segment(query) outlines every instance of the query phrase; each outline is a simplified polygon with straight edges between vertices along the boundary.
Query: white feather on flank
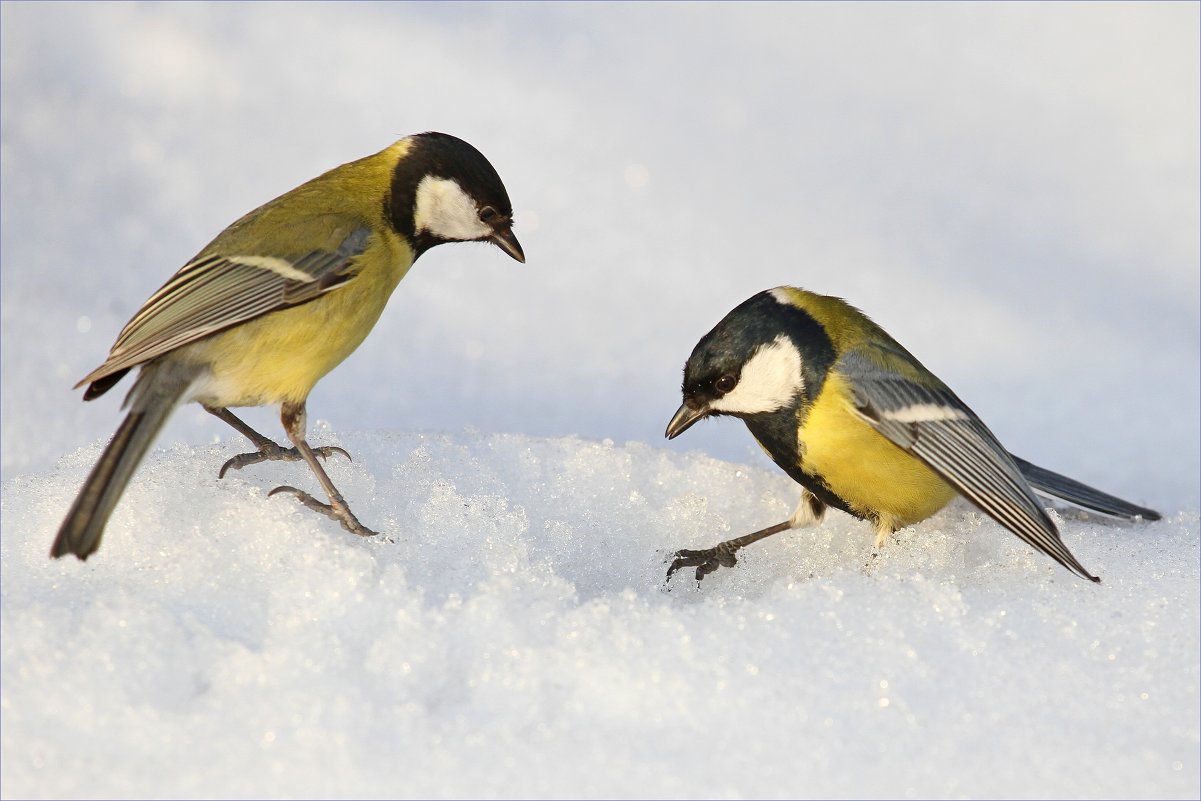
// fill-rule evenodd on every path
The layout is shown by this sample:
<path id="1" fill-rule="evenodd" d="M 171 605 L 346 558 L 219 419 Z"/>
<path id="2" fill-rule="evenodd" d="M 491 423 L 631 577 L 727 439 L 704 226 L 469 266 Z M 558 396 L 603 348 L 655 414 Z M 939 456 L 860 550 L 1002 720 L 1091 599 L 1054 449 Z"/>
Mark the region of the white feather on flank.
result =
<path id="1" fill-rule="evenodd" d="M 815 513 L 813 507 L 816 500 L 807 489 L 803 489 L 797 506 L 789 522 L 789 529 L 804 528 L 820 522 L 824 516 L 825 509 L 824 505 L 818 507 L 821 511 Z"/>
<path id="2" fill-rule="evenodd" d="M 463 241 L 475 240 L 490 236 L 493 232 L 488 225 L 480 221 L 476 203 L 453 179 L 425 176 L 416 189 L 416 204 L 414 223 L 417 231 L 427 231 L 444 239 Z"/>
<path id="3" fill-rule="evenodd" d="M 270 256 L 236 255 L 225 257 L 228 262 L 270 271 L 286 279 L 306 283 L 315 280 L 315 276 L 298 269 L 290 262 L 282 258 Z"/>
<path id="4" fill-rule="evenodd" d="M 738 384 L 733 390 L 710 404 L 710 408 L 715 411 L 739 414 L 755 414 L 775 411 L 792 403 L 804 387 L 801 356 L 794 344 L 785 335 L 779 335 L 773 342 L 759 347 L 743 367 Z"/>
<path id="5" fill-rule="evenodd" d="M 882 417 L 888 420 L 903 423 L 931 422 L 968 419 L 967 413 L 960 409 L 936 404 L 927 403 L 925 404 L 916 404 L 883 412 Z"/>

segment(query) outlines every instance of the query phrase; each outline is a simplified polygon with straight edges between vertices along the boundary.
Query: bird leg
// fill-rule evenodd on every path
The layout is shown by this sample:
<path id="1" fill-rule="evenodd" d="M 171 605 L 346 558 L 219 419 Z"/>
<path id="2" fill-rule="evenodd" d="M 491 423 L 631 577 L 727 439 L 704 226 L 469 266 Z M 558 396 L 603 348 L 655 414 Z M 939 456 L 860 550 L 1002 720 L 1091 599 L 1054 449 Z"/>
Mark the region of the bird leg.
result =
<path id="1" fill-rule="evenodd" d="M 318 461 L 314 452 L 305 439 L 306 420 L 307 416 L 304 402 L 298 403 L 287 402 L 282 405 L 281 418 L 284 428 L 299 454 L 309 466 L 330 499 L 329 505 L 318 501 L 308 493 L 291 486 L 280 486 L 271 491 L 268 496 L 283 492 L 295 495 L 303 505 L 336 520 L 350 532 L 363 536 L 374 536 L 378 534 L 359 522 Z"/>
<path id="2" fill-rule="evenodd" d="M 685 567 L 696 567 L 696 579 L 699 583 L 705 576 L 721 567 L 733 567 L 737 562 L 736 551 L 767 537 L 788 529 L 805 527 L 820 521 L 825 512 L 825 504 L 807 490 L 802 490 L 801 498 L 793 515 L 790 519 L 755 532 L 722 542 L 712 548 L 700 550 L 683 549 L 676 552 L 672 563 L 668 570 L 665 581 L 669 581 L 676 571 Z"/>
<path id="3" fill-rule="evenodd" d="M 266 461 L 298 461 L 304 458 L 296 447 L 284 448 L 256 431 L 226 408 L 203 406 L 205 410 L 229 424 L 252 442 L 258 450 L 255 452 L 236 455 L 224 463 L 219 472 L 219 478 L 223 478 L 228 469 L 236 469 Z M 351 459 L 350 454 L 339 446 L 324 446 L 312 450 L 315 455 L 327 458 L 337 452 Z"/>
<path id="4" fill-rule="evenodd" d="M 670 581 L 673 574 L 678 570 L 685 567 L 696 567 L 696 579 L 699 583 L 705 576 L 715 571 L 720 566 L 733 567 L 737 561 L 735 554 L 740 549 L 769 536 L 791 528 L 791 521 L 787 520 L 753 533 L 719 543 L 716 547 L 700 550 L 681 549 L 674 554 L 674 559 L 667 572 L 666 581 Z"/>

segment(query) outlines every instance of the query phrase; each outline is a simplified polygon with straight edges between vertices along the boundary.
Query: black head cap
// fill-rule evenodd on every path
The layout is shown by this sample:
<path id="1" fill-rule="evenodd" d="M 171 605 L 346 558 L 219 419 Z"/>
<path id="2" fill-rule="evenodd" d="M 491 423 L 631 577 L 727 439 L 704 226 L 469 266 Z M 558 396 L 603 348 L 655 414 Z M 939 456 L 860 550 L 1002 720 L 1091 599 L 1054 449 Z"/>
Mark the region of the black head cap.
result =
<path id="1" fill-rule="evenodd" d="M 387 213 L 394 227 L 413 244 L 416 256 L 433 246 L 452 241 L 491 240 L 517 260 L 524 261 L 523 253 L 512 232 L 512 206 L 506 189 L 494 167 L 474 146 L 454 136 L 435 131 L 412 135 L 410 151 L 397 163 L 393 174 L 391 190 L 387 199 Z M 415 218 L 419 187 L 429 178 L 453 181 L 474 203 L 478 220 L 484 227 L 475 235 L 454 236 L 424 228 L 418 229 Z"/>
<path id="2" fill-rule="evenodd" d="M 732 310 L 698 342 L 685 366 L 682 390 L 684 397 L 709 402 L 723 394 L 723 380 L 738 382 L 742 368 L 760 347 L 770 344 L 782 335 L 788 337 L 803 355 L 803 371 L 810 397 L 815 397 L 834 358 L 833 347 L 827 334 L 817 321 L 804 309 L 778 299 L 771 289 L 753 296 Z"/>

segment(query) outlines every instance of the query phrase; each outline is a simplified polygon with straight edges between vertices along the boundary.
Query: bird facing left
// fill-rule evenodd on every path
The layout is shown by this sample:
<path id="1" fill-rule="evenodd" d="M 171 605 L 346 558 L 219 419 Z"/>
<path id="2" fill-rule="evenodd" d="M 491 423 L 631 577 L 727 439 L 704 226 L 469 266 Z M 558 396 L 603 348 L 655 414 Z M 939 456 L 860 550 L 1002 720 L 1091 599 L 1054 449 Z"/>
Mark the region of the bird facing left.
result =
<path id="1" fill-rule="evenodd" d="M 106 523 L 141 460 L 175 407 L 193 400 L 249 438 L 256 450 L 230 458 L 218 474 L 267 460 L 306 461 L 328 497 L 328 504 L 289 485 L 271 491 L 294 494 L 304 505 L 329 516 L 356 535 L 376 534 L 359 522 L 317 459 L 346 451 L 336 447 L 312 448 L 306 440 L 306 399 L 317 382 L 358 347 L 376 323 L 394 289 L 420 254 L 442 242 L 489 241 L 521 263 L 525 254 L 512 231 L 512 208 L 506 189 L 492 164 L 470 144 L 447 134 L 429 132 L 403 138 L 376 154 L 336 167 L 252 211 L 230 225 L 147 300 L 120 333 L 106 361 L 80 381 L 86 401 L 104 394 L 135 366 L 141 368 L 123 406 L 129 412 L 90 473 L 61 526 L 50 553 L 55 558 L 71 553 L 84 560 L 98 548 Z M 284 430 L 293 447 L 283 447 L 240 420 L 229 408 L 278 404 Z"/>

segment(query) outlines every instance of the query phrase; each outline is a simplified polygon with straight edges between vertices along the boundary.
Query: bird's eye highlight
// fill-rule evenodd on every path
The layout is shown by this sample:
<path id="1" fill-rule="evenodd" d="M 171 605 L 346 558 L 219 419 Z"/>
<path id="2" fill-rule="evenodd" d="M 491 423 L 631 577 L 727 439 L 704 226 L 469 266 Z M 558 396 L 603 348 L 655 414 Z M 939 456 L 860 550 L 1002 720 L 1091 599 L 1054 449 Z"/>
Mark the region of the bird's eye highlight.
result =
<path id="1" fill-rule="evenodd" d="M 731 374 L 723 374 L 714 384 L 715 389 L 723 395 L 733 390 L 737 384 L 738 378 Z"/>
<path id="2" fill-rule="evenodd" d="M 486 206 L 479 210 L 478 216 L 481 222 L 489 223 L 497 217 L 497 211 L 493 208 L 489 206 Z"/>

